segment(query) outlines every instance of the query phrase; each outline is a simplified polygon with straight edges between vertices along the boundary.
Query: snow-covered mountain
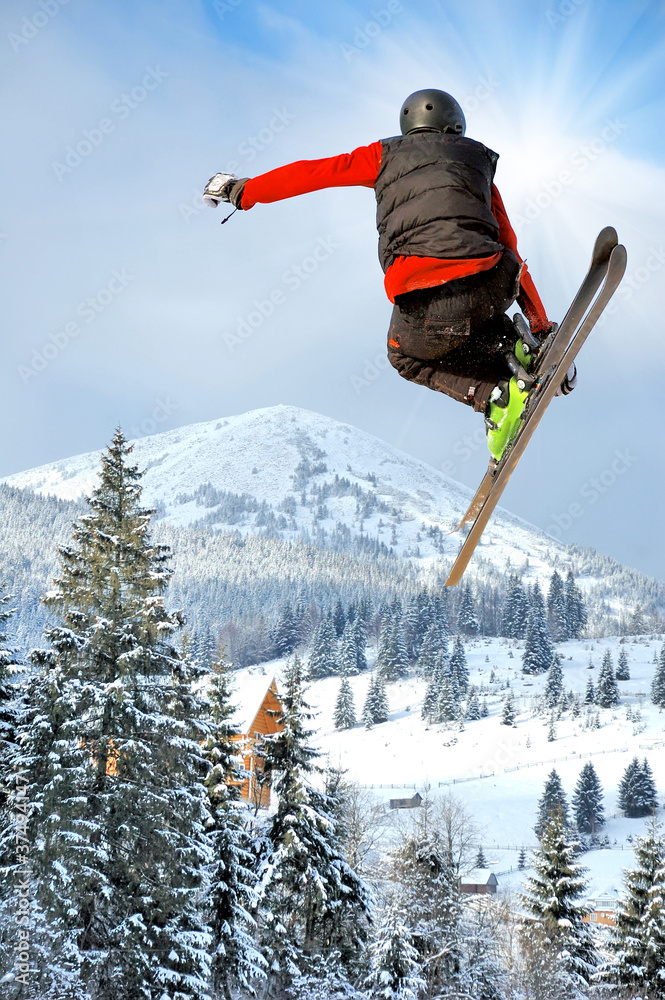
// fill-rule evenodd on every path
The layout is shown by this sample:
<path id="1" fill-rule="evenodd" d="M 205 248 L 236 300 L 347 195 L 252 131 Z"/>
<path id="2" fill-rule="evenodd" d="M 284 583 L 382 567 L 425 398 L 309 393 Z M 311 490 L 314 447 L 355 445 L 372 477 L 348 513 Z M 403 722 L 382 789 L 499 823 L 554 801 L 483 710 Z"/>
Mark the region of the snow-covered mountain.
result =
<path id="1" fill-rule="evenodd" d="M 460 534 L 448 534 L 459 522 L 472 495 L 468 489 L 430 466 L 353 427 L 325 416 L 291 406 L 277 406 L 205 423 L 191 425 L 134 441 L 134 459 L 145 472 L 143 482 L 145 503 L 157 508 L 159 519 L 178 528 L 201 524 L 249 532 L 266 530 L 287 539 L 307 536 L 318 542 L 361 534 L 426 567 L 443 559 L 452 561 L 460 545 Z M 569 562 L 566 547 L 514 515 L 499 508 L 482 539 L 474 565 L 486 559 L 502 570 L 509 564 L 520 568 L 526 561 L 543 575 L 551 573 L 553 559 Z M 8 485 L 74 501 L 93 490 L 100 466 L 101 452 L 90 452 L 5 478 Z"/>

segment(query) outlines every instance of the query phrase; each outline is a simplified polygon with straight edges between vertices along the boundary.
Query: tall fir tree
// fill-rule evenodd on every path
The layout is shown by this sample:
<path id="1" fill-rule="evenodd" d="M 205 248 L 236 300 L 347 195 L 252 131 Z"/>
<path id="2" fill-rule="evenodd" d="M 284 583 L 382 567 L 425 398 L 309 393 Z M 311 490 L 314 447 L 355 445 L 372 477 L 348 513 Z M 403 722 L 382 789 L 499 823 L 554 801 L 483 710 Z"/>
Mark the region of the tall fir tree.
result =
<path id="1" fill-rule="evenodd" d="M 540 838 L 552 816 L 559 813 L 563 816 L 564 822 L 568 824 L 568 807 L 561 780 L 556 769 L 552 769 L 545 783 L 543 794 L 538 805 L 538 815 L 535 829 L 536 835 Z"/>
<path id="2" fill-rule="evenodd" d="M 630 679 L 630 673 L 628 657 L 625 646 L 622 646 L 619 655 L 617 667 L 615 676 L 617 680 L 626 681 Z"/>
<path id="3" fill-rule="evenodd" d="M 238 731 L 231 722 L 235 709 L 231 702 L 231 670 L 221 652 L 211 665 L 207 694 L 213 726 L 203 745 L 203 753 L 209 768 L 204 783 L 208 793 L 210 810 L 213 818 L 207 829 L 213 846 L 213 860 L 209 867 L 209 887 L 206 899 L 210 926 L 212 931 L 211 953 L 212 957 L 211 984 L 214 995 L 230 1000 L 237 987 L 252 994 L 256 981 L 265 978 L 266 963 L 255 944 L 255 921 L 252 914 L 256 901 L 256 880 L 254 846 L 247 824 L 248 814 L 240 799 L 240 788 L 246 774 L 238 757 Z"/>
<path id="4" fill-rule="evenodd" d="M 414 946 L 405 911 L 394 904 L 386 907 L 376 927 L 376 932 L 369 949 L 369 971 L 364 983 L 366 995 L 377 1000 L 417 1000 L 422 994 L 425 987 L 425 981 L 422 977 L 418 952 Z"/>
<path id="5" fill-rule="evenodd" d="M 334 709 L 334 723 L 336 729 L 348 729 L 353 728 L 356 724 L 356 717 L 354 701 L 352 689 L 347 677 L 343 677 L 341 683 L 340 688 Z"/>
<path id="6" fill-rule="evenodd" d="M 381 629 L 376 660 L 376 671 L 386 682 L 396 681 L 406 673 L 408 666 L 408 658 L 401 615 L 392 613 Z"/>
<path id="7" fill-rule="evenodd" d="M 552 813 L 543 827 L 540 837 L 540 847 L 533 852 L 532 859 L 533 875 L 526 882 L 523 903 L 525 910 L 540 923 L 556 964 L 569 981 L 571 993 L 586 989 L 597 969 L 598 960 L 589 926 L 585 919 L 588 914 L 588 907 L 582 901 L 586 895 L 587 883 L 584 877 L 586 870 L 574 861 L 580 845 L 571 840 L 563 811 L 559 809 Z"/>
<path id="8" fill-rule="evenodd" d="M 312 715 L 304 699 L 303 669 L 298 657 L 294 657 L 286 672 L 281 699 L 280 731 L 263 739 L 261 745 L 264 773 L 276 798 L 276 810 L 266 820 L 259 866 L 259 938 L 268 963 L 268 988 L 270 995 L 282 995 L 298 975 L 302 975 L 314 956 L 330 957 L 337 952 L 343 965 L 350 963 L 364 934 L 369 914 L 369 898 L 367 889 L 343 857 L 340 833 L 336 819 L 337 805 L 331 793 L 317 789 L 315 781 L 322 768 L 316 763 L 321 753 L 312 746 L 309 724 Z"/>
<path id="9" fill-rule="evenodd" d="M 387 722 L 389 713 L 387 696 L 384 679 L 377 674 L 374 674 L 371 679 L 368 688 L 362 712 L 362 721 L 366 728 L 371 728 L 375 725 Z"/>
<path id="10" fill-rule="evenodd" d="M 642 763 L 635 756 L 627 766 L 619 785 L 618 804 L 626 816 L 634 818 L 647 816 L 653 812 L 657 805 L 657 791 L 651 770 L 646 757 Z"/>
<path id="11" fill-rule="evenodd" d="M 516 713 L 512 692 L 509 690 L 504 700 L 501 718 L 501 724 L 513 727 L 515 725 Z"/>
<path id="12" fill-rule="evenodd" d="M 16 749 L 16 737 L 17 715 L 19 708 L 13 679 L 20 669 L 20 664 L 16 650 L 7 646 L 7 636 L 4 630 L 15 611 L 7 606 L 12 599 L 11 595 L 4 593 L 0 597 L 0 830 L 5 827 L 7 820 L 7 808 L 8 798 L 7 791 L 10 786 L 13 770 L 12 757 Z"/>
<path id="13" fill-rule="evenodd" d="M 470 585 L 467 584 L 463 591 L 457 615 L 457 630 L 459 634 L 470 637 L 480 634 L 480 624 L 476 612 L 474 600 L 471 591 Z"/>
<path id="14" fill-rule="evenodd" d="M 458 718 L 459 706 L 459 702 L 454 691 L 447 673 L 443 673 L 441 681 L 436 710 L 436 721 L 444 723 L 454 721 Z"/>
<path id="15" fill-rule="evenodd" d="M 357 659 L 356 662 L 358 672 L 364 672 L 367 668 L 366 652 L 367 640 L 367 627 L 363 615 L 359 612 L 352 621 L 352 625 L 355 642 L 356 654 Z"/>
<path id="16" fill-rule="evenodd" d="M 340 598 L 338 598 L 332 616 L 332 620 L 337 638 L 341 638 L 345 627 L 347 623 L 347 620 L 342 603 Z"/>
<path id="17" fill-rule="evenodd" d="M 587 762 L 582 769 L 572 797 L 572 807 L 577 829 L 582 833 L 595 835 L 604 823 L 604 812 L 602 804 L 603 795 L 601 783 L 591 762 Z"/>
<path id="18" fill-rule="evenodd" d="M 627 871 L 624 878 L 624 896 L 617 910 L 610 943 L 612 958 L 601 970 L 601 978 L 611 984 L 628 988 L 633 995 L 645 996 L 650 1000 L 665 997 L 665 843 L 654 817 L 645 836 L 638 839 L 635 849 L 635 867 Z"/>
<path id="19" fill-rule="evenodd" d="M 297 646 L 300 640 L 298 625 L 293 609 L 290 603 L 283 604 L 283 606 L 273 633 L 273 642 L 278 656 L 287 656 L 293 652 Z"/>
<path id="20" fill-rule="evenodd" d="M 40 998 L 61 998 L 61 987 L 53 985 L 55 969 L 66 963 L 73 997 L 81 985 L 90 996 L 126 998 L 163 995 L 165 988 L 187 1000 L 209 996 L 211 928 L 199 910 L 208 866 L 213 860 L 212 842 L 206 830 L 211 818 L 203 781 L 208 766 L 199 744 L 210 730 L 203 701 L 191 691 L 200 674 L 175 648 L 174 636 L 182 626 L 182 615 L 165 610 L 162 595 L 170 577 L 168 546 L 152 544 L 148 527 L 153 512 L 141 507 L 140 471 L 127 461 L 131 450 L 119 429 L 103 458 L 99 483 L 88 502 L 90 509 L 74 526 L 73 543 L 62 548 L 60 576 L 44 601 L 54 621 L 44 630 L 51 647 L 31 653 L 32 674 L 27 683 L 26 711 L 19 725 L 21 753 L 16 762 L 28 776 L 28 794 L 35 807 L 28 824 L 36 903 L 48 929 L 48 942 L 41 941 L 45 964 L 40 970 Z"/>
<path id="21" fill-rule="evenodd" d="M 662 645 L 651 686 L 651 699 L 653 704 L 661 708 L 665 708 L 665 644 Z"/>
<path id="22" fill-rule="evenodd" d="M 447 659 L 448 651 L 447 637 L 442 634 L 440 628 L 437 623 L 432 623 L 427 629 L 424 636 L 420 650 L 418 661 L 418 669 L 422 676 L 426 678 L 432 677 L 437 659 L 441 656 Z"/>
<path id="23" fill-rule="evenodd" d="M 359 667 L 359 660 L 356 634 L 356 630 L 353 622 L 349 622 L 344 628 L 339 644 L 339 671 L 342 677 L 354 676 L 360 672 Z"/>
<path id="24" fill-rule="evenodd" d="M 329 616 L 325 616 L 314 631 L 308 662 L 308 675 L 311 680 L 317 680 L 337 673 L 339 670 L 337 637 L 333 623 Z"/>
<path id="25" fill-rule="evenodd" d="M 439 701 L 443 679 L 446 672 L 447 666 L 442 653 L 439 653 L 435 661 L 431 674 L 430 679 L 425 692 L 421 714 L 423 719 L 430 723 L 438 721 L 439 715 Z"/>
<path id="26" fill-rule="evenodd" d="M 453 686 L 461 696 L 465 695 L 468 690 L 469 684 L 469 674 L 464 645 L 462 638 L 458 635 L 455 639 L 449 666 L 451 681 Z"/>
<path id="27" fill-rule="evenodd" d="M 521 581 L 518 576 L 513 576 L 510 581 L 503 609 L 501 625 L 501 635 L 508 638 L 521 639 L 525 637 L 529 611 L 529 601 Z"/>
<path id="28" fill-rule="evenodd" d="M 522 669 L 525 674 L 540 674 L 549 670 L 554 654 L 554 649 L 549 633 L 544 601 L 538 584 L 534 584 L 531 594 L 531 604 L 526 631 L 525 646 L 522 659 Z"/>
<path id="29" fill-rule="evenodd" d="M 547 600 L 547 610 L 548 624 L 551 637 L 554 642 L 560 642 L 570 638 L 570 630 L 567 617 L 566 595 L 563 581 L 559 573 L 554 569 L 550 582 Z"/>
<path id="30" fill-rule="evenodd" d="M 564 692 L 563 677 L 560 658 L 558 654 L 554 654 L 549 670 L 544 692 L 545 703 L 548 708 L 553 708 L 560 702 Z"/>
<path id="31" fill-rule="evenodd" d="M 576 584 L 572 570 L 568 570 L 565 586 L 566 616 L 568 627 L 569 638 L 574 639 L 579 639 L 583 634 L 587 624 L 588 615 L 585 603 L 581 592 Z"/>
<path id="32" fill-rule="evenodd" d="M 596 690 L 596 702 L 600 707 L 609 708 L 620 704 L 620 695 L 614 672 L 610 649 L 607 649 L 604 655 L 598 679 Z"/>

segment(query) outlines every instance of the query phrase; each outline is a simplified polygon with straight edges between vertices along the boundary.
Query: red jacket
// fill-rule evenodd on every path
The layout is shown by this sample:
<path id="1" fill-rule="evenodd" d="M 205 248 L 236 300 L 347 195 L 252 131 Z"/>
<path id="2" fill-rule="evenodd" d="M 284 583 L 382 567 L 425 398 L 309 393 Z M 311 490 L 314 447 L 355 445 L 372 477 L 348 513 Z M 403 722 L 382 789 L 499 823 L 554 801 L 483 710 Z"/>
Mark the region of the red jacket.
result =
<path id="1" fill-rule="evenodd" d="M 378 141 L 367 146 L 359 147 L 350 153 L 316 160 L 301 160 L 273 170 L 248 180 L 242 196 L 241 206 L 244 211 L 259 203 L 269 203 L 329 187 L 358 186 L 374 187 L 381 165 L 382 142 Z M 500 254 L 489 257 L 457 260 L 408 256 L 399 257 L 386 271 L 384 282 L 386 292 L 391 302 L 398 295 L 418 289 L 437 286 L 447 281 L 489 269 L 498 262 Z M 523 265 L 521 276 L 521 290 L 517 300 L 535 332 L 545 331 L 549 323 L 544 307 L 529 273 L 517 250 L 517 240 L 497 188 L 493 184 L 491 208 L 499 226 L 499 242 L 513 251 Z"/>

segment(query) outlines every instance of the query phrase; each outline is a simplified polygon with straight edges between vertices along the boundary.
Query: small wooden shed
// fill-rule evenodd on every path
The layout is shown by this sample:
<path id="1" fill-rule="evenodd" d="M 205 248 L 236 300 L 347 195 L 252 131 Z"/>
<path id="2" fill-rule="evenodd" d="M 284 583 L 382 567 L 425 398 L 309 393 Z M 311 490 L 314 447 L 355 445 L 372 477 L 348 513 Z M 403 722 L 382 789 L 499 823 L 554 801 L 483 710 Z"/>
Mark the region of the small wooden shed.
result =
<path id="1" fill-rule="evenodd" d="M 498 882 L 496 875 L 489 869 L 481 868 L 477 868 L 460 878 L 460 889 L 463 893 L 474 894 L 494 894 L 497 892 Z"/>
<path id="2" fill-rule="evenodd" d="M 270 787 L 260 780 L 261 759 L 256 752 L 256 744 L 264 736 L 281 731 L 282 727 L 280 721 L 283 711 L 274 678 L 268 681 L 265 675 L 257 675 L 244 678 L 234 696 L 238 706 L 234 721 L 240 734 L 232 739 L 238 743 L 246 775 L 243 781 L 239 783 L 241 797 L 258 806 L 267 808 L 270 802 Z"/>
<path id="3" fill-rule="evenodd" d="M 400 798 L 390 799 L 390 809 L 411 809 L 420 807 L 422 803 L 422 796 L 417 792 L 410 798 Z"/>

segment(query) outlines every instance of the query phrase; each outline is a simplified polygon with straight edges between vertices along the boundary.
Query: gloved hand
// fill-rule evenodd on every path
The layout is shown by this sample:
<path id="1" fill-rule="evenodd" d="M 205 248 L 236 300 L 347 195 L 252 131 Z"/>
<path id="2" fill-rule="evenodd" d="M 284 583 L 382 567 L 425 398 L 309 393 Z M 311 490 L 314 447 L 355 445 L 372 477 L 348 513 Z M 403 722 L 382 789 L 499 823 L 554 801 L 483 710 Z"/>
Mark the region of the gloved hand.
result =
<path id="1" fill-rule="evenodd" d="M 203 200 L 209 207 L 217 207 L 220 201 L 232 204 L 237 210 L 242 208 L 240 203 L 246 182 L 249 178 L 239 178 L 235 175 L 230 173 L 216 173 L 207 183 L 204 189 Z"/>

